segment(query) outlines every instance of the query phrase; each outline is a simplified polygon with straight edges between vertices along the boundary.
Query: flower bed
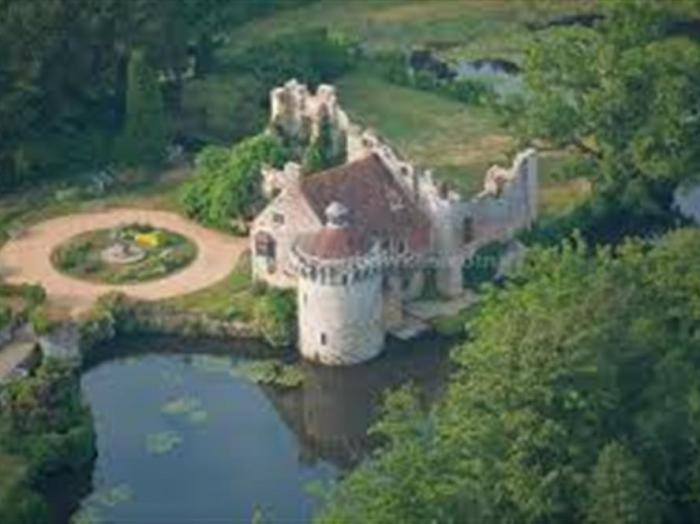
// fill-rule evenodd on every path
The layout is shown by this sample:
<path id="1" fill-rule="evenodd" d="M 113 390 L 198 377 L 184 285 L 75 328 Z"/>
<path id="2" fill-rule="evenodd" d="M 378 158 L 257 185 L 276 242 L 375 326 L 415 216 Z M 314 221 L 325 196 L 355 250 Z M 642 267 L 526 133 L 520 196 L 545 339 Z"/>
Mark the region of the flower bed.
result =
<path id="1" fill-rule="evenodd" d="M 89 281 L 113 284 L 130 284 L 162 278 L 184 268 L 196 258 L 197 250 L 193 242 L 180 234 L 142 224 L 129 224 L 118 228 L 96 230 L 77 235 L 58 247 L 52 254 L 52 262 L 55 267 L 66 274 Z M 123 251 L 123 262 L 119 263 L 117 259 L 120 251 Z"/>

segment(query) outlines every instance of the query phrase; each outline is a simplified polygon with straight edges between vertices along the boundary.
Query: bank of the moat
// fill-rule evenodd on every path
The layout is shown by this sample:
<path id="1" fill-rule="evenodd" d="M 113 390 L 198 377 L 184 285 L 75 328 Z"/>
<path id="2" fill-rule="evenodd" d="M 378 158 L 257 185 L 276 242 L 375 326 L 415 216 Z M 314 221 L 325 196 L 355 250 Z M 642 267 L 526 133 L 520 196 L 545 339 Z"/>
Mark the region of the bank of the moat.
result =
<path id="1" fill-rule="evenodd" d="M 300 522 L 310 520 L 316 501 L 308 492 L 308 484 L 332 482 L 341 472 L 355 465 L 371 447 L 366 431 L 376 416 L 383 392 L 410 381 L 419 385 L 431 399 L 439 392 L 447 372 L 449 339 L 424 338 L 410 343 L 391 344 L 386 354 L 371 362 L 350 368 L 328 368 L 302 363 L 305 379 L 302 387 L 287 390 L 255 384 L 231 371 L 245 359 L 241 354 L 256 353 L 252 342 L 231 343 L 192 339 L 155 337 L 118 338 L 95 349 L 91 354 L 100 356 L 85 364 L 81 381 L 83 396 L 91 407 L 95 421 L 98 454 L 92 471 L 81 479 L 61 480 L 49 498 L 58 523 L 66 522 L 77 509 L 86 522 L 249 522 L 256 506 L 275 520 Z"/>

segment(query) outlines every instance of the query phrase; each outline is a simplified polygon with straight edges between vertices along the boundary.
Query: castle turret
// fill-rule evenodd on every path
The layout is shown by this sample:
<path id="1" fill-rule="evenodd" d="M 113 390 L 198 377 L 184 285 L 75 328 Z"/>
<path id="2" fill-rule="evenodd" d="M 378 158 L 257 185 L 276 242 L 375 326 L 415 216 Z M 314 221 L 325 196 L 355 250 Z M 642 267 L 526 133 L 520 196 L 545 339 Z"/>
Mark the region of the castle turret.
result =
<path id="1" fill-rule="evenodd" d="M 385 335 L 382 319 L 382 269 L 378 250 L 362 232 L 352 226 L 351 211 L 338 202 L 332 202 L 326 209 L 326 224 L 319 232 L 300 237 L 292 250 L 298 276 L 299 345 L 302 356 L 308 359 L 331 365 L 347 365 L 366 361 L 378 355 L 383 348 Z"/>

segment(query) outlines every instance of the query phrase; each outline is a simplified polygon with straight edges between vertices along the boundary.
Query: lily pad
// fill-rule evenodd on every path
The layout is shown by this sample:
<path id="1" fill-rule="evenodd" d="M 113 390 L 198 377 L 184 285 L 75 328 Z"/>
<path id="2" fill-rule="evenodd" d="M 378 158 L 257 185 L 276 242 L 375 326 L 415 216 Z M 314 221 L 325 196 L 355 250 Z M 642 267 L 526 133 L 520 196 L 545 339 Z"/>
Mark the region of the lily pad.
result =
<path id="1" fill-rule="evenodd" d="M 201 408 L 201 401 L 195 397 L 185 396 L 168 402 L 160 408 L 162 413 L 170 415 L 185 415 Z"/>
<path id="2" fill-rule="evenodd" d="M 197 369 L 206 373 L 226 373 L 230 371 L 232 364 L 230 358 L 217 356 L 205 355 L 195 355 L 192 359 L 193 366 Z"/>
<path id="3" fill-rule="evenodd" d="M 189 413 L 187 416 L 187 420 L 193 424 L 203 424 L 207 422 L 209 418 L 208 412 L 202 409 L 198 409 Z"/>
<path id="4" fill-rule="evenodd" d="M 242 378 L 260 384 L 271 385 L 284 388 L 296 388 L 303 384 L 305 377 L 303 370 L 297 365 L 288 365 L 276 360 L 256 360 L 241 363 L 231 369 L 231 376 Z"/>
<path id="5" fill-rule="evenodd" d="M 152 454 L 157 455 L 163 455 L 171 452 L 181 445 L 183 439 L 181 435 L 173 431 L 164 431 L 147 435 L 146 442 L 147 451 Z"/>
<path id="6" fill-rule="evenodd" d="M 75 513 L 71 516 L 70 520 L 70 524 L 101 524 L 104 522 L 104 518 L 101 514 L 96 508 L 90 506 L 86 506 L 81 508 Z"/>
<path id="7" fill-rule="evenodd" d="M 133 491 L 129 485 L 125 484 L 120 484 L 115 487 L 103 490 L 94 495 L 94 501 L 108 507 L 114 507 L 125 502 L 127 502 L 133 498 Z"/>

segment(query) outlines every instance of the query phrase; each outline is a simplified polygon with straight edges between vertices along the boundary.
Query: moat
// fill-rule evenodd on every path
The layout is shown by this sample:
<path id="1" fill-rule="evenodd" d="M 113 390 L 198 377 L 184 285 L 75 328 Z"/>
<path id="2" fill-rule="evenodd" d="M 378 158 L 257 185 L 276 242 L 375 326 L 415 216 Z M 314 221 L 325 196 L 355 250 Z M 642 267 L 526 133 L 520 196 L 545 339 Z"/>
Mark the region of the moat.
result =
<path id="1" fill-rule="evenodd" d="M 87 365 L 82 377 L 83 395 L 93 410 L 97 434 L 98 455 L 93 469 L 81 483 L 61 483 L 61 493 L 53 493 L 56 522 L 66 522 L 80 497 L 81 522 L 99 523 L 148 522 L 188 523 L 197 522 L 249 522 L 257 506 L 271 519 L 295 522 L 309 521 L 318 502 L 309 492 L 309 485 L 326 485 L 359 462 L 373 445 L 365 433 L 376 417 L 383 392 L 407 382 L 416 383 L 428 398 L 436 398 L 448 372 L 449 340 L 423 339 L 407 344 L 391 344 L 384 355 L 369 363 L 347 368 L 332 368 L 303 364 L 307 382 L 299 389 L 285 390 L 258 385 L 230 373 L 231 367 L 245 357 L 231 356 L 255 348 L 231 348 L 231 343 L 165 338 L 120 339 L 98 350 L 100 359 Z"/>

